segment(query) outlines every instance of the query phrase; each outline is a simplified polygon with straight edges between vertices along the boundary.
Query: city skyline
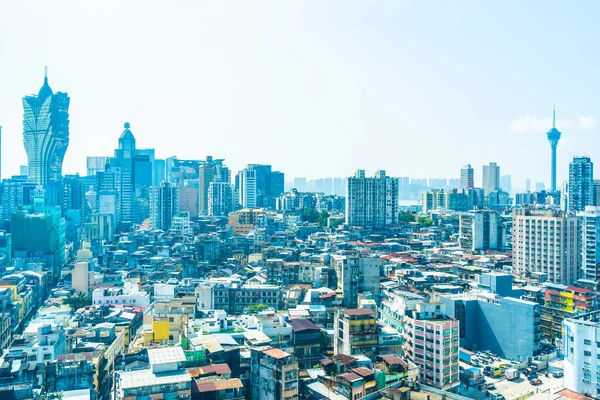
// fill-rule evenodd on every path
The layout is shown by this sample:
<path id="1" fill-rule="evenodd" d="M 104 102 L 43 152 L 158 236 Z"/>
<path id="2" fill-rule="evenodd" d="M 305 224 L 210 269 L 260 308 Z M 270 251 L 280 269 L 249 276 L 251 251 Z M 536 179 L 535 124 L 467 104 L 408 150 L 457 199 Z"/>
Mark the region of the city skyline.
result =
<path id="1" fill-rule="evenodd" d="M 503 166 L 503 173 L 512 175 L 515 188 L 527 178 L 550 185 L 546 132 L 552 127 L 552 99 L 557 100 L 557 128 L 564 134 L 558 146 L 558 183 L 568 179 L 568 165 L 574 156 L 587 152 L 593 160 L 599 157 L 594 83 L 574 86 L 568 78 L 572 64 L 587 71 L 590 56 L 580 50 L 593 47 L 591 11 L 563 8 L 556 4 L 545 8 L 549 23 L 525 25 L 543 3 L 515 4 L 517 12 L 509 7 L 481 9 L 476 3 L 454 9 L 441 3 L 431 15 L 431 23 L 441 25 L 430 32 L 410 21 L 409 14 L 425 12 L 418 4 L 390 3 L 369 12 L 362 25 L 363 7 L 332 2 L 327 9 L 300 5 L 254 6 L 194 5 L 186 16 L 176 7 L 166 11 L 182 19 L 174 31 L 162 36 L 152 30 L 153 25 L 141 20 L 158 18 L 159 9 L 135 7 L 137 3 L 94 6 L 75 4 L 67 10 L 41 3 L 23 25 L 20 4 L 3 13 L 1 31 L 17 39 L 1 47 L 6 59 L 15 59 L 20 66 L 18 75 L 7 65 L 0 66 L 0 75 L 6 83 L 0 101 L 0 123 L 3 127 L 3 175 L 15 175 L 26 159 L 21 140 L 19 100 L 40 79 L 44 65 L 49 65 L 51 82 L 71 97 L 70 149 L 64 160 L 64 173 L 85 173 L 85 155 L 110 155 L 115 136 L 124 120 L 134 123 L 141 147 L 157 149 L 157 159 L 175 155 L 183 159 L 202 159 L 211 154 L 225 159 L 233 172 L 251 163 L 271 164 L 291 177 L 351 176 L 358 167 L 368 170 L 385 169 L 390 176 L 433 177 L 457 177 L 462 165 L 469 162 L 476 169 L 492 160 Z M 67 51 L 58 39 L 76 27 L 82 34 L 71 39 L 78 52 Z M 306 156 L 331 160 L 331 149 L 337 149 L 335 161 L 325 166 L 299 162 Z M 552 30 L 561 20 L 577 18 L 581 22 L 565 33 Z M 514 22 L 514 32 L 504 32 L 512 47 L 494 35 L 508 21 Z M 483 32 L 479 43 L 468 40 L 479 28 L 479 19 L 489 22 L 489 32 Z M 550 45 L 570 59 L 569 63 L 550 56 Z M 106 23 L 124 27 L 117 33 L 96 29 Z M 525 91 L 516 99 L 512 89 L 501 87 L 509 81 Z M 303 57 L 320 62 L 301 62 L 295 54 L 281 48 L 285 43 Z M 224 14 L 231 18 L 216 27 L 210 17 Z M 191 43 L 188 38 L 195 38 L 199 56 L 185 51 Z M 537 47 L 511 40 L 518 36 L 530 37 Z M 462 27 L 444 38 L 441 30 L 456 25 Z M 333 9 L 341 14 L 338 22 L 326 18 Z M 357 146 L 365 135 L 378 140 Z M 281 31 L 279 37 L 264 35 L 274 29 Z M 28 42 L 37 36 L 45 38 L 40 44 Z M 386 55 L 382 50 L 392 47 L 399 50 Z M 407 152 L 405 148 L 422 148 L 423 152 Z M 430 152 L 427 164 L 420 154 Z M 474 61 L 479 69 L 466 68 Z M 513 64 L 519 65 L 519 71 L 510 71 Z M 191 23 L 193 14 L 201 23 Z M 172 140 L 163 140 L 166 131 Z M 461 57 L 449 57 L 451 51 Z"/>

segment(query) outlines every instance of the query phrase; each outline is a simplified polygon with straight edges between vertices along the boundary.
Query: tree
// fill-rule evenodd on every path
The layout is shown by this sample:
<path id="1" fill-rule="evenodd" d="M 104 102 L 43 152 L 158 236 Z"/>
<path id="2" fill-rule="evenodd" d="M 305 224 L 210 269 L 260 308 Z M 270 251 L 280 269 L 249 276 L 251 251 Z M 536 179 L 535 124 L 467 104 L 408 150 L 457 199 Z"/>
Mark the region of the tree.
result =
<path id="1" fill-rule="evenodd" d="M 416 220 L 415 215 L 409 212 L 402 211 L 399 213 L 398 220 L 400 224 L 406 224 L 417 221 Z"/>
<path id="2" fill-rule="evenodd" d="M 268 308 L 269 308 L 269 306 L 265 304 L 259 303 L 261 304 L 257 304 L 251 305 L 248 307 L 247 308 L 248 313 L 251 314 L 255 314 Z"/>
<path id="3" fill-rule="evenodd" d="M 88 295 L 81 293 L 77 294 L 79 295 L 74 296 L 70 296 L 64 299 L 62 303 L 70 306 L 74 310 L 82 308 L 86 306 L 92 305 L 92 297 Z"/>
<path id="4" fill-rule="evenodd" d="M 320 215 L 319 214 L 315 208 L 307 208 L 303 209 L 302 217 L 303 221 L 311 223 L 316 223 L 318 220 Z"/>
<path id="5" fill-rule="evenodd" d="M 428 227 L 432 225 L 433 224 L 433 220 L 430 218 L 424 216 L 420 216 L 422 217 L 419 217 L 419 224 L 425 227 Z"/>

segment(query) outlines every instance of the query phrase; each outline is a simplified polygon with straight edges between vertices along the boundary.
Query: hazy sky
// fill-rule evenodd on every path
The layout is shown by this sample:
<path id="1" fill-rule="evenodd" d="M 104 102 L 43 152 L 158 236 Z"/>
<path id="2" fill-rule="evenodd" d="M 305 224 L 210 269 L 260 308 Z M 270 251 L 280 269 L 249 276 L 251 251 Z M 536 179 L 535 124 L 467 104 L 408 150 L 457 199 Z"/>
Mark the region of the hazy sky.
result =
<path id="1" fill-rule="evenodd" d="M 70 94 L 70 142 L 63 173 L 85 172 L 85 155 L 111 155 L 126 121 L 130 122 L 139 147 L 156 147 L 157 157 L 202 158 L 208 155 L 224 159 L 235 172 L 248 163 L 268 163 L 285 172 L 287 181 L 294 177 L 349 176 L 355 169 L 386 169 L 389 175 L 419 177 L 458 177 L 461 164 L 470 162 L 476 169 L 476 184 L 481 178 L 481 164 L 498 161 L 502 174 L 513 174 L 513 186 L 524 187 L 525 176 L 549 184 L 550 149 L 544 134 L 550 127 L 553 98 L 557 104 L 558 127 L 564 134 L 559 146 L 559 181 L 567 177 L 569 160 L 584 153 L 600 163 L 600 81 L 599 76 L 600 2 L 586 1 L 338 1 L 43 1 L 2 1 L 0 7 L 0 123 L 3 127 L 2 176 L 14 175 L 27 158 L 22 143 L 22 96 L 39 91 L 45 64 L 48 68 L 51 89 Z"/>

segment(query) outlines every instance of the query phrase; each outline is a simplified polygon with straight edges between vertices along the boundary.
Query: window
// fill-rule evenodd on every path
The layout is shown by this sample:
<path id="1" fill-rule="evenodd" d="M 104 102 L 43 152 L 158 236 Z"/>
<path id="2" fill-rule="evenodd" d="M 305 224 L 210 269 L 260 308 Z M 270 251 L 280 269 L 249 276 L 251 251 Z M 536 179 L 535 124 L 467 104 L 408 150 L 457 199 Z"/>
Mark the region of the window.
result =
<path id="1" fill-rule="evenodd" d="M 591 340 L 589 340 L 585 339 L 584 341 L 584 345 L 591 346 Z"/>
<path id="2" fill-rule="evenodd" d="M 591 352 L 589 351 L 584 351 L 584 356 L 589 357 L 591 357 Z"/>

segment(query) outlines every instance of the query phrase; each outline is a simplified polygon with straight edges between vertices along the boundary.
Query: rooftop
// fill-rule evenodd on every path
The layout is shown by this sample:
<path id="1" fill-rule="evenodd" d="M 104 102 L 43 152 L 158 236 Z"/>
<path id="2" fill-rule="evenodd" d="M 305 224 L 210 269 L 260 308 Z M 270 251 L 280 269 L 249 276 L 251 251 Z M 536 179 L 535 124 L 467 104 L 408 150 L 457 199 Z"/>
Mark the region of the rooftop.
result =
<path id="1" fill-rule="evenodd" d="M 138 371 L 124 372 L 120 372 L 121 384 L 121 389 L 130 389 L 169 384 L 190 382 L 191 378 L 189 374 L 186 370 L 180 370 L 157 374 L 152 373 L 150 369 Z"/>
<path id="2" fill-rule="evenodd" d="M 269 348 L 271 349 L 263 350 L 262 352 L 267 355 L 274 358 L 278 359 L 282 359 L 290 356 L 292 355 L 279 349 L 273 348 Z"/>
<path id="3" fill-rule="evenodd" d="M 354 316 L 371 315 L 375 315 L 376 313 L 375 311 L 369 308 L 360 308 L 356 309 L 342 309 L 343 313 L 349 316 Z"/>
<path id="4" fill-rule="evenodd" d="M 156 365 L 173 363 L 182 362 L 186 361 L 185 355 L 181 347 L 164 347 L 162 348 L 148 349 L 148 354 L 149 360 L 151 365 Z"/>

